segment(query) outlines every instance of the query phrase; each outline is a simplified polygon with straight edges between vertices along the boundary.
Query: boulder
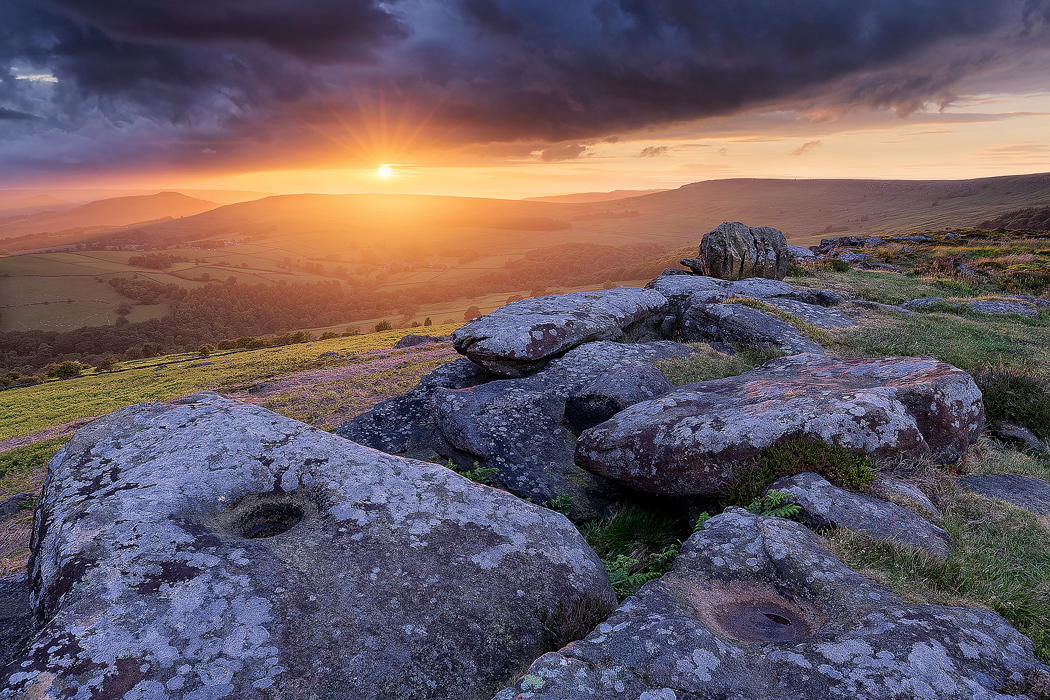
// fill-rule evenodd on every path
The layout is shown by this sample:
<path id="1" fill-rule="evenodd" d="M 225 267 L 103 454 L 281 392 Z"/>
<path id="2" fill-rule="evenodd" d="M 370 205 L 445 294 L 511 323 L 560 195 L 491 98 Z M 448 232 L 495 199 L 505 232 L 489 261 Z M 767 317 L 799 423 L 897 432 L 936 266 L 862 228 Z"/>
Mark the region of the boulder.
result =
<path id="1" fill-rule="evenodd" d="M 860 263 L 867 263 L 872 260 L 871 256 L 865 253 L 857 253 L 849 251 L 845 251 L 836 254 L 835 257 L 843 262 L 851 264 Z"/>
<path id="2" fill-rule="evenodd" d="M 459 390 L 438 388 L 433 391 L 432 408 L 438 439 L 433 444 L 437 452 L 470 469 L 476 461 L 479 467 L 496 469 L 492 477 L 495 484 L 521 497 L 543 504 L 565 495 L 572 498 L 571 515 L 576 521 L 598 517 L 620 492 L 615 486 L 579 468 L 574 461 L 576 434 L 571 421 L 594 417 L 595 413 L 649 398 L 649 394 L 672 388 L 652 366 L 657 360 L 692 354 L 692 348 L 670 341 L 630 344 L 601 341 L 583 344 L 548 364 L 542 371 L 525 378 L 498 380 Z M 574 417 L 567 407 L 570 402 L 577 412 Z"/>
<path id="3" fill-rule="evenodd" d="M 31 576 L 33 610 L 42 627 L 6 672 L 0 697 L 164 698 L 171 700 L 234 698 L 478 699 L 491 697 L 523 665 L 557 644 L 568 610 L 586 609 L 600 616 L 615 605 L 606 572 L 581 536 L 563 516 L 470 481 L 442 467 L 386 455 L 278 415 L 209 393 L 178 400 L 127 407 L 81 429 L 51 462 L 34 528 Z"/>
<path id="4" fill-rule="evenodd" d="M 620 366 L 605 372 L 587 386 L 567 398 L 565 405 L 565 421 L 575 432 L 580 432 L 607 420 L 620 411 L 641 401 L 659 397 L 675 389 L 659 370 L 650 365 L 634 366 Z"/>
<path id="5" fill-rule="evenodd" d="M 394 345 L 393 347 L 398 349 L 402 348 L 413 347 L 418 345 L 427 344 L 434 340 L 431 336 L 427 335 L 412 334 L 408 334 L 399 339 Z"/>
<path id="6" fill-rule="evenodd" d="M 911 511 L 890 502 L 838 488 L 817 474 L 808 472 L 778 479 L 768 489 L 792 494 L 790 500 L 801 508 L 799 519 L 810 528 L 844 528 L 926 551 L 938 559 L 947 559 L 953 544 L 946 531 Z"/>
<path id="7" fill-rule="evenodd" d="M 497 378 L 466 358 L 461 358 L 437 368 L 423 377 L 417 386 L 407 393 L 392 398 L 378 404 L 368 411 L 342 423 L 333 431 L 339 436 L 383 452 L 428 460 L 437 454 L 433 448 L 435 429 L 431 408 L 431 396 L 436 388 L 458 389 L 474 386 Z"/>
<path id="8" fill-rule="evenodd" d="M 811 261 L 816 259 L 816 256 L 813 251 L 808 248 L 799 246 L 789 245 L 787 247 L 787 251 L 790 256 L 796 260 L 801 261 Z"/>
<path id="9" fill-rule="evenodd" d="M 30 588 L 27 574 L 22 572 L 11 576 L 0 578 L 0 670 L 15 659 L 35 630 L 33 611 L 30 602 Z M 0 674 L 0 679 L 5 677 Z"/>
<path id="10" fill-rule="evenodd" d="M 752 278 L 736 281 L 728 281 L 696 275 L 661 275 L 647 283 L 645 287 L 659 292 L 669 299 L 669 312 L 680 316 L 691 305 L 703 303 L 719 303 L 732 296 L 748 297 L 765 301 L 776 299 L 786 299 L 808 304 L 828 307 L 839 305 L 849 298 L 843 294 L 823 289 L 795 286 L 782 281 L 758 278 Z"/>
<path id="11" fill-rule="evenodd" d="M 823 354 L 824 350 L 821 345 L 807 338 L 793 325 L 761 310 L 740 304 L 723 303 L 719 304 L 696 304 L 687 309 L 681 321 L 682 337 L 685 342 L 714 341 L 739 344 L 757 348 L 775 348 L 790 354 L 806 353 Z"/>
<path id="12" fill-rule="evenodd" d="M 30 510 L 33 506 L 33 498 L 34 494 L 31 492 L 22 492 L 13 495 L 0 501 L 0 519 L 8 518 L 16 515 L 23 510 Z"/>
<path id="13" fill-rule="evenodd" d="M 1039 318 L 1039 309 L 1033 305 L 1013 298 L 1004 297 L 982 300 L 975 300 L 935 298 L 923 298 L 911 300 L 902 304 L 903 308 L 914 310 L 923 310 L 937 304 L 953 304 L 961 309 L 965 307 L 973 312 L 991 315 L 1017 314 L 1027 318 Z"/>
<path id="14" fill-rule="evenodd" d="M 901 479 L 877 474 L 874 482 L 870 489 L 870 494 L 886 500 L 891 500 L 899 504 L 903 503 L 922 513 L 926 518 L 934 522 L 940 522 L 942 518 L 941 512 L 923 491 L 914 485 Z"/>
<path id="15" fill-rule="evenodd" d="M 521 377 L 539 370 L 551 359 L 583 343 L 598 340 L 652 340 L 660 338 L 660 326 L 668 309 L 666 297 L 651 290 L 622 287 L 616 289 L 545 296 L 512 302 L 487 315 L 472 320 L 453 333 L 453 345 L 456 350 L 489 371 L 506 377 Z"/>
<path id="16" fill-rule="evenodd" d="M 1049 670 L 1035 658 L 1032 643 L 993 611 L 907 603 L 894 593 L 848 569 L 803 525 L 779 518 L 765 518 L 731 507 L 686 540 L 671 572 L 643 587 L 585 639 L 540 657 L 512 686 L 497 694 L 493 700 L 749 700 L 837 700 L 841 698 L 955 700 L 1030 698 L 1019 679 L 1045 677 Z"/>
<path id="17" fill-rule="evenodd" d="M 789 298 L 773 298 L 765 300 L 769 305 L 779 310 L 792 315 L 807 323 L 822 329 L 833 329 L 854 327 L 856 323 L 853 318 L 839 309 L 820 306 L 809 303 L 805 303 Z"/>
<path id="18" fill-rule="evenodd" d="M 837 444 L 872 458 L 927 457 L 945 464 L 961 457 L 983 428 L 985 416 L 981 394 L 969 374 L 929 357 L 840 358 L 805 354 L 774 359 L 760 367 L 734 377 L 683 386 L 658 399 L 640 402 L 581 434 L 576 449 L 577 464 L 588 471 L 649 493 L 706 496 L 720 495 L 764 449 L 783 439 L 803 437 Z"/>
<path id="19" fill-rule="evenodd" d="M 1047 445 L 1041 440 L 1029 429 L 1023 426 L 1007 421 L 996 421 L 991 426 L 991 432 L 997 437 L 1004 440 L 1012 441 L 1036 452 L 1047 452 Z M 0 511 L 4 507 L 0 502 Z"/>
<path id="20" fill-rule="evenodd" d="M 720 279 L 737 280 L 753 277 L 760 277 L 781 280 L 786 274 L 789 257 L 786 238 L 780 230 L 767 227 L 749 227 L 739 222 L 725 222 L 702 238 L 699 250 L 699 258 L 703 263 L 700 272 Z M 695 270 L 691 261 L 683 260 L 683 264 Z"/>
<path id="21" fill-rule="evenodd" d="M 999 475 L 971 475 L 960 478 L 957 483 L 965 489 L 992 498 L 997 498 L 1040 515 L 1050 516 L 1050 484 L 1043 480 L 1011 474 Z"/>

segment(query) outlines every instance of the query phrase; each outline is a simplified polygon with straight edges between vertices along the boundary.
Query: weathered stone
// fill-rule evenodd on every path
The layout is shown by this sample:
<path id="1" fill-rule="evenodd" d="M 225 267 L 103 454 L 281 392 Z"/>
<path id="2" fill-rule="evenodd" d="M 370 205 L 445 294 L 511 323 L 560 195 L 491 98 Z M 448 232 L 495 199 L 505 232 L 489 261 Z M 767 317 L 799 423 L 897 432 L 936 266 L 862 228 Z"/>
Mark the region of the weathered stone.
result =
<path id="1" fill-rule="evenodd" d="M 650 290 L 622 287 L 617 289 L 546 296 L 515 301 L 464 325 L 453 333 L 453 345 L 456 350 L 491 372 L 510 377 L 521 377 L 541 369 L 550 359 L 586 342 L 598 340 L 654 340 L 660 337 L 660 326 L 668 309 L 667 300 L 660 294 Z"/>
<path id="2" fill-rule="evenodd" d="M 959 309 L 966 308 L 973 312 L 991 315 L 1018 314 L 1027 318 L 1038 318 L 1039 310 L 1032 305 L 1007 298 L 1001 298 L 985 300 L 968 301 L 964 299 L 951 299 L 939 298 L 923 298 L 911 300 L 900 305 L 906 309 L 923 310 L 938 304 L 955 304 Z"/>
<path id="3" fill-rule="evenodd" d="M 1047 451 L 1046 444 L 1035 435 L 1032 431 L 1025 427 L 1006 421 L 996 421 L 991 426 L 992 433 L 998 438 L 1015 442 L 1020 444 L 1027 448 L 1037 452 L 1043 452 Z M 0 504 L 0 509 L 2 509 L 2 504 Z"/>
<path id="4" fill-rule="evenodd" d="M 894 477 L 876 475 L 876 479 L 870 490 L 871 495 L 884 499 L 906 504 L 923 513 L 927 519 L 937 522 L 941 521 L 942 515 L 940 511 L 923 491 L 914 485 Z"/>
<path id="5" fill-rule="evenodd" d="M 814 252 L 808 248 L 802 247 L 800 246 L 788 245 L 787 250 L 788 254 L 797 260 L 806 261 L 816 260 Z"/>
<path id="6" fill-rule="evenodd" d="M 964 489 L 992 498 L 997 498 L 1041 515 L 1050 515 L 1050 484 L 1042 480 L 1018 475 L 1005 474 L 1001 475 L 971 475 L 960 478 L 958 482 Z"/>
<path id="7" fill-rule="evenodd" d="M 823 354 L 825 350 L 819 344 L 807 338 L 793 325 L 760 310 L 741 304 L 725 303 L 721 304 L 696 304 L 687 309 L 682 318 L 682 337 L 685 342 L 714 341 L 733 343 L 759 348 L 775 348 L 790 354 L 806 353 Z"/>
<path id="8" fill-rule="evenodd" d="M 896 305 L 891 305 L 875 302 L 863 300 L 848 300 L 845 304 L 847 308 L 852 307 L 859 309 L 870 310 L 895 313 L 903 315 L 912 315 L 916 312 Z"/>
<path id="9" fill-rule="evenodd" d="M 497 378 L 466 358 L 461 358 L 437 368 L 423 377 L 417 386 L 407 393 L 392 398 L 378 404 L 368 411 L 339 425 L 334 432 L 340 436 L 366 446 L 388 453 L 423 459 L 428 459 L 436 454 L 433 447 L 435 427 L 432 414 L 430 400 L 435 389 L 439 387 L 457 389 L 475 386 Z"/>
<path id="10" fill-rule="evenodd" d="M 985 300 L 981 301 L 973 301 L 967 302 L 967 306 L 974 312 L 991 315 L 1017 314 L 1029 318 L 1037 318 L 1039 315 L 1039 311 L 1032 307 L 1014 301 L 998 300 Z"/>
<path id="11" fill-rule="evenodd" d="M 870 255 L 863 253 L 858 253 L 846 251 L 839 253 L 835 256 L 837 259 L 850 264 L 861 263 L 869 263 L 872 259 Z"/>
<path id="12" fill-rule="evenodd" d="M 1022 678 L 1046 674 L 1048 669 L 1035 658 L 1032 643 L 993 611 L 907 603 L 894 593 L 848 569 L 802 525 L 784 519 L 759 517 L 735 507 L 710 520 L 686 541 L 672 571 L 645 586 L 585 639 L 539 658 L 513 685 L 495 696 L 495 700 L 751 700 L 831 700 L 835 699 L 998 700 L 1031 696 L 1006 689 Z"/>
<path id="13" fill-rule="evenodd" d="M 853 327 L 857 324 L 849 315 L 836 308 L 829 308 L 801 302 L 787 298 L 773 298 L 765 300 L 769 305 L 794 316 L 814 326 L 824 329 L 832 329 Z"/>
<path id="14" fill-rule="evenodd" d="M 612 607 L 612 592 L 602 565 L 570 523 L 560 515 L 475 483 L 439 466 L 385 455 L 265 410 L 206 393 L 178 401 L 127 407 L 81 429 L 51 462 L 36 523 L 31 564 L 32 602 L 42 628 L 8 670 L 0 697 L 233 698 L 477 699 L 490 697 L 523 664 L 549 649 L 550 627 L 569 606 Z"/>
<path id="15" fill-rule="evenodd" d="M 910 310 L 922 310 L 938 304 L 944 303 L 948 300 L 938 297 L 932 298 L 921 298 L 908 301 L 901 304 L 901 307 Z"/>
<path id="16" fill-rule="evenodd" d="M 435 340 L 428 335 L 408 334 L 399 339 L 394 345 L 394 348 L 406 348 L 429 343 Z"/>
<path id="17" fill-rule="evenodd" d="M 0 519 L 12 517 L 24 509 L 32 507 L 32 501 L 34 494 L 30 492 L 22 492 L 9 497 L 0 502 Z"/>
<path id="18" fill-rule="evenodd" d="M 792 285 L 782 281 L 757 278 L 734 281 L 728 281 L 696 275 L 686 276 L 668 276 L 662 275 L 647 283 L 647 288 L 656 290 L 668 298 L 670 312 L 680 317 L 688 307 L 697 304 L 719 303 L 734 295 L 768 301 L 772 299 L 788 299 L 819 306 L 834 306 L 846 301 L 848 297 L 840 293 L 827 290 Z"/>
<path id="19" fill-rule="evenodd" d="M 874 458 L 929 457 L 938 462 L 951 462 L 962 456 L 981 431 L 985 415 L 980 393 L 969 374 L 929 357 L 868 359 L 827 357 L 805 354 L 771 360 L 761 367 L 734 377 L 684 386 L 660 398 L 635 404 L 581 435 L 576 449 L 577 463 L 586 470 L 646 492 L 685 495 L 719 495 L 763 449 L 785 438 L 805 437 L 839 445 Z"/>
<path id="20" fill-rule="evenodd" d="M 460 390 L 438 388 L 433 392 L 432 409 L 440 440 L 434 442 L 438 453 L 471 469 L 475 461 L 480 467 L 497 469 L 492 479 L 500 487 L 537 503 L 546 503 L 560 496 L 572 497 L 571 515 L 575 521 L 597 517 L 620 492 L 615 486 L 579 468 L 574 461 L 576 434 L 566 423 L 566 402 L 573 396 L 588 389 L 608 373 L 631 372 L 649 372 L 656 360 L 692 354 L 692 350 L 684 345 L 668 341 L 632 344 L 599 341 L 582 345 L 551 362 L 543 371 L 524 378 L 499 380 Z M 616 399 L 622 403 L 628 400 L 627 392 L 619 391 Z"/>
<path id="21" fill-rule="evenodd" d="M 659 370 L 650 365 L 619 367 L 605 372 L 583 389 L 569 396 L 565 404 L 565 421 L 575 432 L 581 432 L 606 420 L 616 413 L 641 401 L 652 399 L 672 391 L 674 387 Z"/>
<path id="22" fill-rule="evenodd" d="M 952 540 L 946 531 L 909 510 L 890 502 L 851 492 L 837 487 L 818 475 L 808 472 L 779 479 L 770 485 L 770 489 L 791 494 L 791 501 L 801 507 L 800 520 L 811 528 L 843 528 L 925 550 L 939 559 L 947 559 L 952 547 Z"/>
<path id="23" fill-rule="evenodd" d="M 18 657 L 35 630 L 34 618 L 30 601 L 30 588 L 27 574 L 23 572 L 0 579 L 0 670 Z M 0 680 L 7 675 L 0 674 Z"/>
<path id="24" fill-rule="evenodd" d="M 720 279 L 737 280 L 753 277 L 761 277 L 780 280 L 785 276 L 789 259 L 786 239 L 781 231 L 767 227 L 749 227 L 739 222 L 725 222 L 704 236 L 701 242 L 698 257 L 704 261 L 704 273 Z"/>

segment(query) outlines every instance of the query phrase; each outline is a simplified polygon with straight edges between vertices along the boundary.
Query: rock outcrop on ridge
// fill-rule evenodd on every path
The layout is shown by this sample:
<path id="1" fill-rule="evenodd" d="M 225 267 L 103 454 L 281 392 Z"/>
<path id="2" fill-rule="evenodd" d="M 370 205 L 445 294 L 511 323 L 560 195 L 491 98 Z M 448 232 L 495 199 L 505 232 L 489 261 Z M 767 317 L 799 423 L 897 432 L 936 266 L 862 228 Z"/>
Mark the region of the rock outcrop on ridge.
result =
<path id="1" fill-rule="evenodd" d="M 481 699 L 490 697 L 514 671 L 552 647 L 568 608 L 586 608 L 599 619 L 616 605 L 603 565 L 569 521 L 559 514 L 470 481 L 440 466 L 388 456 L 254 406 L 239 404 L 211 393 L 166 403 L 144 404 L 122 409 L 81 429 L 51 462 L 35 526 L 31 564 L 32 605 L 41 628 L 5 673 L 0 698 L 73 697 L 191 700 L 229 698 Z"/>
<path id="2" fill-rule="evenodd" d="M 749 227 L 739 222 L 725 222 L 704 236 L 700 243 L 698 259 L 681 259 L 682 264 L 698 273 L 725 280 L 739 280 L 749 278 L 765 278 L 782 280 L 786 274 L 788 263 L 791 257 L 785 236 L 781 231 L 768 227 Z"/>
<path id="3" fill-rule="evenodd" d="M 869 457 L 929 457 L 938 462 L 951 462 L 961 457 L 983 428 L 985 417 L 981 394 L 969 374 L 932 358 L 856 359 L 803 354 L 775 359 L 739 376 L 684 386 L 660 398 L 635 404 L 603 423 L 582 433 L 576 447 L 577 463 L 588 471 L 648 493 L 702 496 L 720 495 L 761 451 L 784 438 L 805 437 L 839 445 Z"/>
<path id="4" fill-rule="evenodd" d="M 884 699 L 962 700 L 1024 698 L 1023 690 L 1011 691 L 1025 677 L 1049 671 L 1034 658 L 1032 643 L 993 611 L 905 603 L 899 596 L 846 568 L 805 526 L 784 519 L 759 517 L 736 507 L 710 520 L 686 541 L 672 571 L 641 589 L 586 638 L 540 658 L 512 685 L 496 695 L 494 700 L 696 700 L 712 698 L 785 700 Z"/>
<path id="5" fill-rule="evenodd" d="M 583 343 L 598 340 L 625 340 L 632 341 L 661 339 L 660 325 L 665 315 L 667 301 L 663 296 L 648 290 L 622 287 L 614 289 L 530 298 L 512 302 L 487 315 L 472 320 L 453 333 L 453 344 L 456 350 L 490 372 L 507 377 L 522 377 L 539 370 L 551 359 Z"/>

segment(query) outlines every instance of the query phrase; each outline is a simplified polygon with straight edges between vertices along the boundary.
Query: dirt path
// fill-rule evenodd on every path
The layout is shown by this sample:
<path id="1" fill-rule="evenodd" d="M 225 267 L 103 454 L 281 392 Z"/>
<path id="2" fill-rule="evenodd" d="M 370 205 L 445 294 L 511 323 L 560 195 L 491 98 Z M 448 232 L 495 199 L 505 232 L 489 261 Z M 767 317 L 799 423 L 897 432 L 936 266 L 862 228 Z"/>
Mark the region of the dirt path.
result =
<path id="1" fill-rule="evenodd" d="M 80 427 L 94 420 L 100 416 L 93 416 L 48 427 L 41 431 L 4 440 L 0 440 L 0 453 L 40 441 L 73 433 Z"/>

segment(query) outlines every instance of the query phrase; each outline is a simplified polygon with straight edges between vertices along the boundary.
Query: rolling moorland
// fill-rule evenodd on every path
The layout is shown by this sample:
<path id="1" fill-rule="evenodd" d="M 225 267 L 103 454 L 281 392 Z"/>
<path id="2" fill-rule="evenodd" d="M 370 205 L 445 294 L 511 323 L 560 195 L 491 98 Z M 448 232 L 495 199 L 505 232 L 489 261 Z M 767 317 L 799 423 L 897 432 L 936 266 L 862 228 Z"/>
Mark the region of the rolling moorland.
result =
<path id="1" fill-rule="evenodd" d="M 410 389 L 424 373 L 457 356 L 445 338 L 458 324 L 422 328 L 440 340 L 401 350 L 392 345 L 413 328 L 255 349 L 239 349 L 130 360 L 104 370 L 87 370 L 77 377 L 0 391 L 0 500 L 21 493 L 21 509 L 2 521 L 3 572 L 14 572 L 26 562 L 32 511 L 47 462 L 79 424 L 122 406 L 212 389 L 328 430 L 380 401 Z M 864 270 L 831 260 L 792 266 L 788 282 L 846 293 L 855 298 L 891 305 L 929 296 L 945 299 L 912 315 L 879 312 L 868 315 L 858 327 L 828 331 L 821 337 L 831 353 L 846 357 L 930 355 L 970 372 L 983 393 L 990 426 L 1003 419 L 1028 428 L 1043 441 L 1050 439 L 1050 315 L 1044 308 L 1036 318 L 977 314 L 963 303 L 1006 291 L 1046 297 L 1050 232 L 956 228 L 930 232 L 925 242 L 891 242 L 863 249 L 875 263 L 896 266 L 899 270 Z M 878 465 L 879 471 L 905 480 L 923 490 L 943 513 L 940 523 L 957 544 L 947 560 L 936 560 L 920 551 L 844 530 L 824 531 L 824 542 L 851 568 L 890 587 L 910 601 L 994 609 L 1032 639 L 1041 659 L 1050 661 L 1050 555 L 1046 547 L 1050 520 L 1009 504 L 960 490 L 954 479 L 963 474 L 1018 474 L 1050 481 L 1050 454 L 999 438 L 988 429 L 962 460 L 945 468 L 908 460 Z M 778 506 L 750 500 L 761 484 L 748 483 L 734 500 L 696 504 L 690 509 L 671 503 L 626 507 L 607 519 L 577 524 L 604 561 L 621 598 L 667 569 L 678 543 L 689 535 L 699 507 L 712 514 L 733 503 L 766 512 Z M 676 385 L 739 374 L 764 362 L 769 355 L 742 350 L 734 356 L 702 352 L 685 361 L 664 361 L 659 368 Z M 488 474 L 467 470 L 466 475 L 485 483 Z M 1029 213 L 1012 216 L 1030 222 Z"/>
<path id="2" fill-rule="evenodd" d="M 781 227 L 793 244 L 808 244 L 830 235 L 870 235 L 975 225 L 1007 212 L 1050 204 L 1050 176 L 1044 174 L 952 182 L 722 180 L 698 183 L 671 190 L 612 200 L 573 196 L 527 201 L 388 195 L 289 195 L 218 206 L 174 193 L 122 199 L 154 203 L 147 215 L 170 219 L 89 230 L 83 218 L 73 230 L 29 233 L 28 249 L 0 230 L 0 245 L 9 255 L 0 258 L 0 369 L 31 376 L 51 363 L 73 360 L 94 364 L 110 355 L 131 358 L 145 347 L 185 351 L 231 338 L 285 334 L 299 330 L 321 333 L 368 329 L 385 320 L 395 327 L 460 320 L 475 307 L 484 313 L 518 296 L 644 282 L 684 256 L 694 255 L 698 238 L 725 219 Z M 73 212 L 115 208 L 113 199 L 58 213 L 69 223 Z M 160 214 L 177 206 L 209 207 L 197 215 Z M 4 226 L 24 226 L 40 213 Z"/>

